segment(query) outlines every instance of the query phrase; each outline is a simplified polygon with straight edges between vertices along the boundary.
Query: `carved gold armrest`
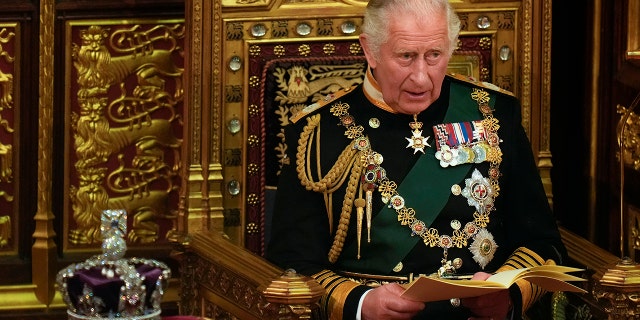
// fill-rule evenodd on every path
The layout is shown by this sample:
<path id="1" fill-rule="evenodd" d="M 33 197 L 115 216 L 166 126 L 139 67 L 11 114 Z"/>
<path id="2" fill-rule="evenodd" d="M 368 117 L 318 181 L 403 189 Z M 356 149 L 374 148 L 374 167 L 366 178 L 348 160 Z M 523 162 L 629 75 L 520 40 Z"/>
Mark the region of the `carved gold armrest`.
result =
<path id="1" fill-rule="evenodd" d="M 318 301 L 325 291 L 313 278 L 299 275 L 291 270 L 285 271 L 270 263 L 263 258 L 230 242 L 224 235 L 216 232 L 202 232 L 177 239 L 178 247 L 173 256 L 180 262 L 181 292 L 180 314 L 197 315 L 210 318 L 271 319 L 285 318 L 290 319 L 311 319 L 318 310 Z"/>

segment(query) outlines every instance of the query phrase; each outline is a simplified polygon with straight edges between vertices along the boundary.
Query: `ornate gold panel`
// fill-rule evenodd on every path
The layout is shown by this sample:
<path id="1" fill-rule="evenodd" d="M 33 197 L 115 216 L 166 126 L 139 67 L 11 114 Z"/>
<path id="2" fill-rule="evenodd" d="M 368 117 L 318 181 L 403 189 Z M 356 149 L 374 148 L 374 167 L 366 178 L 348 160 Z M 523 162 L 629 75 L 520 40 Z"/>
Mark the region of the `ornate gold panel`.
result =
<path id="1" fill-rule="evenodd" d="M 517 34 L 519 15 L 518 8 L 469 9 L 459 4 L 458 13 L 462 23 L 461 37 L 462 41 L 458 48 L 458 54 L 463 54 L 474 48 L 478 48 L 483 51 L 482 55 L 486 68 L 481 70 L 478 79 L 491 82 L 519 96 L 522 90 L 518 81 L 521 76 L 517 69 L 521 56 L 519 40 Z M 472 43 L 468 39 L 475 38 L 478 43 Z M 455 64 L 458 61 L 454 58 L 451 62 Z M 523 100 L 523 106 L 527 103 Z"/>
<path id="2" fill-rule="evenodd" d="M 67 21 L 65 33 L 66 118 L 65 187 L 64 246 L 66 250 L 93 247 L 100 242 L 100 215 L 103 209 L 126 209 L 129 217 L 127 240 L 130 246 L 155 247 L 168 244 L 167 238 L 175 230 L 180 182 L 183 106 L 183 57 L 185 28 L 182 20 L 154 20 L 129 21 Z"/>
<path id="3" fill-rule="evenodd" d="M 20 133 L 18 125 L 19 121 L 20 75 L 20 29 L 18 23 L 0 23 L 0 255 L 7 254 L 15 254 L 17 250 L 17 244 L 15 240 L 19 238 L 19 231 L 18 226 L 21 218 L 18 213 L 17 206 L 14 200 L 17 196 L 19 180 L 17 174 L 17 156 L 19 149 L 15 144 Z"/>

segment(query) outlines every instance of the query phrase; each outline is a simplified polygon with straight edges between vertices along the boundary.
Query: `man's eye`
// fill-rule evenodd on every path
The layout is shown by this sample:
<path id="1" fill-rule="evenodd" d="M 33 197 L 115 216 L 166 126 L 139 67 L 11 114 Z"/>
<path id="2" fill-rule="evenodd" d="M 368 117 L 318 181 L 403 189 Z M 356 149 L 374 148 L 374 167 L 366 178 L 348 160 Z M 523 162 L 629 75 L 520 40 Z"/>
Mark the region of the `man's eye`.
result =
<path id="1" fill-rule="evenodd" d="M 427 62 L 432 63 L 437 63 L 438 60 L 442 57 L 442 53 L 440 52 L 429 52 L 431 53 L 427 54 L 425 58 Z"/>
<path id="2" fill-rule="evenodd" d="M 404 53 L 406 54 L 402 54 L 401 57 L 400 55 L 401 59 L 405 60 L 409 60 L 412 59 L 413 55 L 408 53 Z"/>

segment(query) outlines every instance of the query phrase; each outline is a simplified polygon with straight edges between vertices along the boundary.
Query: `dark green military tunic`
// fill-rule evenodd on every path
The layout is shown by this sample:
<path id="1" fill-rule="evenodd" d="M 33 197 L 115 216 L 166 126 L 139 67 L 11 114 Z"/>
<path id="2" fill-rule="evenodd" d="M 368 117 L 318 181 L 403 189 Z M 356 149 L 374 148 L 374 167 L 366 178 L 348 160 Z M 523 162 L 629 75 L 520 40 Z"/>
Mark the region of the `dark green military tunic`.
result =
<path id="1" fill-rule="evenodd" d="M 453 246 L 447 250 L 447 260 L 463 261 L 456 274 L 471 274 L 478 271 L 493 272 L 507 264 L 514 268 L 541 264 L 550 259 L 560 265 L 566 255 L 537 170 L 527 136 L 522 126 L 519 100 L 509 94 L 456 76 L 446 76 L 439 99 L 416 117 L 422 124 L 422 136 L 429 137 L 423 153 L 408 146 L 412 131 L 409 126 L 414 116 L 394 113 L 374 98 L 378 93 L 370 82 L 330 96 L 326 100 L 303 110 L 286 129 L 287 155 L 290 160 L 280 175 L 272 223 L 271 240 L 267 247 L 267 258 L 283 268 L 292 268 L 300 273 L 316 277 L 328 291 L 323 307 L 327 317 L 353 319 L 361 295 L 369 288 L 339 276 L 342 271 L 379 275 L 401 276 L 437 273 L 442 264 L 444 248 L 426 244 L 410 227 L 399 222 L 398 213 L 384 201 L 376 188 L 372 193 L 372 206 L 371 242 L 367 241 L 366 220 L 363 224 L 358 251 L 357 210 L 353 206 L 349 215 L 344 215 L 345 191 L 351 186 L 347 169 L 344 182 L 331 193 L 308 190 L 302 185 L 297 163 L 302 160 L 311 181 L 321 181 L 338 160 L 341 154 L 354 140 L 347 130 L 357 124 L 362 127 L 361 135 L 368 138 L 370 149 L 382 155 L 384 172 L 388 180 L 395 183 L 407 206 L 415 210 L 415 217 L 442 235 L 453 235 L 453 222 L 464 224 L 474 220 L 473 214 L 479 212 L 472 199 L 452 190 L 465 187 L 475 170 L 488 179 L 489 161 L 442 167 L 436 156 L 436 137 L 433 127 L 439 124 L 481 121 L 484 117 L 471 95 L 474 88 L 490 93 L 491 116 L 498 120 L 501 157 L 497 192 L 485 231 L 490 235 L 495 251 L 481 263 L 475 260 L 471 248 L 473 237 L 462 247 Z M 428 303 L 420 319 L 465 319 L 470 315 L 464 307 L 453 308 L 448 301 Z M 514 286 L 511 291 L 517 315 L 543 292 L 533 286 L 526 290 Z M 336 261 L 329 261 L 329 254 L 342 219 L 349 219 L 348 228 Z M 299 140 L 303 132 L 310 130 L 308 119 L 319 116 L 319 121 L 307 143 L 301 145 Z M 346 108 L 354 124 L 347 126 L 335 110 L 336 105 Z M 302 154 L 306 159 L 296 159 Z"/>

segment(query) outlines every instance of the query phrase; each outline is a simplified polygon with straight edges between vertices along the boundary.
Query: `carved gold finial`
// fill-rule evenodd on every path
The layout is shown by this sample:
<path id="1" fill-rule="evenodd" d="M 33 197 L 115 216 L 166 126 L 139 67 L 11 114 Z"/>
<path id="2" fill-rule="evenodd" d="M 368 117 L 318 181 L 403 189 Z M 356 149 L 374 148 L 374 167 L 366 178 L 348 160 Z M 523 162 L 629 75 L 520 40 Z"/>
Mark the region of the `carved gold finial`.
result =
<path id="1" fill-rule="evenodd" d="M 637 298 L 640 293 L 640 265 L 636 263 L 628 257 L 624 257 L 619 261 L 606 267 L 606 268 L 601 278 L 596 280 L 593 292 L 594 297 L 604 306 L 605 310 L 609 315 L 611 319 L 627 319 L 632 316 L 640 316 L 640 300 Z"/>
<path id="2" fill-rule="evenodd" d="M 293 314 L 297 315 L 297 319 L 309 319 L 314 310 L 310 309 L 319 307 L 318 302 L 324 293 L 324 289 L 317 281 L 310 277 L 301 275 L 292 269 L 287 269 L 280 277 L 274 280 L 265 288 L 260 289 L 263 293 L 267 301 L 271 304 L 279 305 L 285 309 L 294 310 Z M 287 311 L 279 310 L 280 314 Z"/>

